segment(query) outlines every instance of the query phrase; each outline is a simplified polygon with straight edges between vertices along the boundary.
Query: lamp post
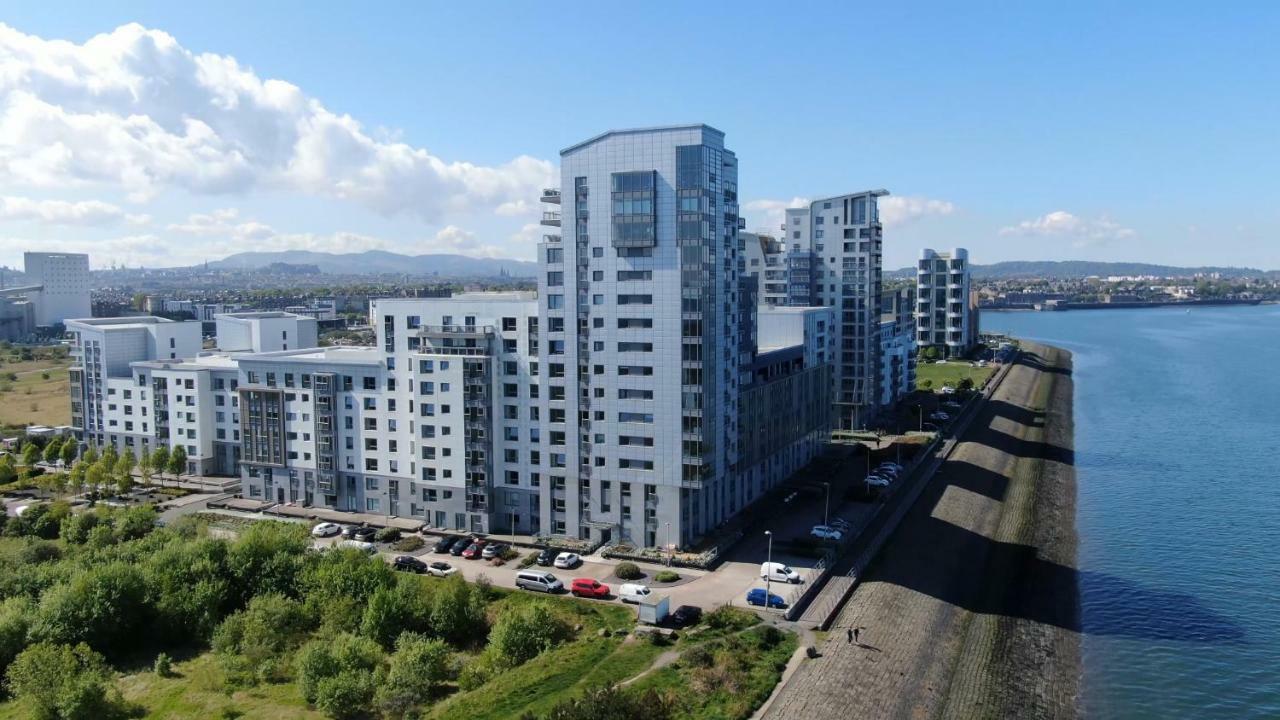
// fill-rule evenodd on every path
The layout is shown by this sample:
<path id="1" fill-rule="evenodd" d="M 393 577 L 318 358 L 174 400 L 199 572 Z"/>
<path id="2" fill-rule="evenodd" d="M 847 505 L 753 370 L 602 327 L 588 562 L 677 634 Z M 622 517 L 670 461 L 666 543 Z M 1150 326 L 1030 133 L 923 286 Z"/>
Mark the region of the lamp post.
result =
<path id="1" fill-rule="evenodd" d="M 511 542 L 514 547 L 516 536 L 516 512 L 512 510 L 511 515 L 512 524 L 511 522 Z"/>
<path id="2" fill-rule="evenodd" d="M 767 559 L 765 575 L 765 593 L 764 603 L 765 611 L 768 612 L 770 608 L 770 584 L 772 569 L 771 553 L 772 543 L 772 532 L 766 529 L 765 534 L 767 538 Z"/>
<path id="3" fill-rule="evenodd" d="M 665 525 L 664 536 L 665 544 L 667 548 L 667 566 L 670 567 L 673 552 L 670 545 L 670 522 L 666 522 Z"/>
<path id="4" fill-rule="evenodd" d="M 823 526 L 828 525 L 829 515 L 829 498 L 830 482 L 823 482 L 825 490 L 824 507 L 824 511 Z"/>

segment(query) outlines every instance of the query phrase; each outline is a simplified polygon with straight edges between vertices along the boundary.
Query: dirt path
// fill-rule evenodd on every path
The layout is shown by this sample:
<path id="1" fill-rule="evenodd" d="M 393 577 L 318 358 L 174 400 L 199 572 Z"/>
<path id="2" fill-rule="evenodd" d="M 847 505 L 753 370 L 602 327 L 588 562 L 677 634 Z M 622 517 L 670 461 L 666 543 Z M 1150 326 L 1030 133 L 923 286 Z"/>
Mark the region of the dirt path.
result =
<path id="1" fill-rule="evenodd" d="M 1079 674 L 1079 606 L 1075 561 L 1075 483 L 1072 444 L 1070 354 L 1053 348 L 1030 346 L 911 510 L 837 620 L 819 658 L 805 663 L 781 692 L 765 717 L 816 720 L 854 717 L 955 718 L 1074 718 Z M 862 627 L 860 644 L 846 643 L 845 628 Z"/>

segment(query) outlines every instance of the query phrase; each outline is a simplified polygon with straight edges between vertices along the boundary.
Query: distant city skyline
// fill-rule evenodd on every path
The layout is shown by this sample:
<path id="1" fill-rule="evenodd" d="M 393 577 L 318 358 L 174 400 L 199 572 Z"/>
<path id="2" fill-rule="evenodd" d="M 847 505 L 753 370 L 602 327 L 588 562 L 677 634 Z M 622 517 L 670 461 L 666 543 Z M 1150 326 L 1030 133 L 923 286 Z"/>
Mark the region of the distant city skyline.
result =
<path id="1" fill-rule="evenodd" d="M 963 8 L 941 5 L 793 11 L 796 23 L 762 2 L 720 9 L 656 3 L 619 10 L 585 7 L 570 20 L 535 6 L 503 6 L 500 18 L 474 7 L 316 8 L 298 3 L 231 3 L 214 10 L 147 3 L 113 7 L 34 5 L 9 8 L 0 30 L 0 266 L 21 267 L 22 251 L 90 252 L 94 266 L 181 266 L 252 250 L 393 251 L 533 260 L 540 239 L 538 191 L 557 184 L 560 148 L 612 128 L 702 121 L 733 136 L 740 161 L 741 208 L 749 229 L 775 233 L 786 209 L 816 198 L 884 187 L 885 268 L 909 267 L 922 247 L 966 247 L 979 266 L 1007 260 L 1090 260 L 1280 268 L 1280 182 L 1269 171 L 1280 153 L 1280 104 L 1268 89 L 1280 70 L 1280 54 L 1271 42 L 1280 7 L 1242 4 L 1214 10 L 1186 5 Z"/>

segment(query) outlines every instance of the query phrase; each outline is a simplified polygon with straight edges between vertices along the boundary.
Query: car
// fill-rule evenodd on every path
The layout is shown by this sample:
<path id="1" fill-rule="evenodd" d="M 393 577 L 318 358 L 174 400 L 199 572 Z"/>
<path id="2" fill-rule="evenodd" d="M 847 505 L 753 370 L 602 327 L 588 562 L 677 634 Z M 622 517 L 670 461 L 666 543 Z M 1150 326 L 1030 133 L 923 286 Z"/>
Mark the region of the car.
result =
<path id="1" fill-rule="evenodd" d="M 935 411 L 929 415 L 929 419 L 937 421 L 942 421 L 944 422 L 950 419 L 951 416 L 947 413 L 942 411 Z"/>
<path id="2" fill-rule="evenodd" d="M 570 552 L 562 552 L 557 555 L 554 560 L 554 567 L 561 569 L 570 569 L 576 567 L 581 563 L 581 559 L 578 554 Z"/>
<path id="3" fill-rule="evenodd" d="M 485 541 L 477 539 L 470 544 L 461 554 L 462 557 L 466 559 L 479 559 L 486 545 Z"/>
<path id="4" fill-rule="evenodd" d="M 824 525 L 816 525 L 811 530 L 811 536 L 821 540 L 839 540 L 843 537 L 843 533 L 832 527 Z"/>
<path id="5" fill-rule="evenodd" d="M 885 488 L 889 487 L 890 481 L 885 478 L 877 476 L 868 476 L 864 481 L 865 484 L 872 487 Z"/>
<path id="6" fill-rule="evenodd" d="M 457 568 L 446 562 L 440 561 L 436 561 L 428 564 L 427 571 L 430 575 L 438 577 L 447 577 L 458 572 Z"/>
<path id="7" fill-rule="evenodd" d="M 570 592 L 577 597 L 594 598 L 600 599 L 607 598 L 611 592 L 609 586 L 591 578 L 576 578 L 571 581 L 570 588 Z"/>
<path id="8" fill-rule="evenodd" d="M 940 403 L 940 407 L 948 410 L 955 411 L 961 408 L 961 404 L 951 401 Z"/>
<path id="9" fill-rule="evenodd" d="M 683 628 L 695 625 L 700 621 L 702 611 L 700 607 L 689 605 L 682 605 L 669 615 L 669 619 L 675 627 Z"/>
<path id="10" fill-rule="evenodd" d="M 648 586 L 640 583 L 623 583 L 618 590 L 618 596 L 621 601 L 625 603 L 629 602 L 638 603 L 651 595 L 652 591 Z"/>
<path id="11" fill-rule="evenodd" d="M 482 551 L 482 559 L 491 559 L 499 557 L 505 552 L 508 546 L 501 543 L 490 543 L 485 546 Z"/>
<path id="12" fill-rule="evenodd" d="M 881 462 L 881 467 L 891 468 L 900 472 L 906 469 L 901 465 L 897 463 L 889 461 Z"/>
<path id="13" fill-rule="evenodd" d="M 892 467 L 882 465 L 882 466 L 877 467 L 873 474 L 879 474 L 888 477 L 895 478 L 900 474 L 899 470 Z"/>
<path id="14" fill-rule="evenodd" d="M 362 526 L 357 525 L 349 524 L 342 526 L 342 536 L 349 539 L 353 537 L 355 532 Z"/>
<path id="15" fill-rule="evenodd" d="M 540 566 L 551 566 L 559 552 L 552 548 L 548 547 L 541 550 L 536 559 L 536 564 Z"/>
<path id="16" fill-rule="evenodd" d="M 771 593 L 766 593 L 765 589 L 761 588 L 753 588 L 746 594 L 746 602 L 751 605 L 764 606 L 771 608 L 783 608 L 787 605 L 781 596 Z"/>
<path id="17" fill-rule="evenodd" d="M 883 481 L 884 484 L 891 484 L 894 479 L 883 475 L 874 473 L 867 476 L 865 481 L 870 482 L 876 482 Z"/>
<path id="18" fill-rule="evenodd" d="M 399 555 L 394 558 L 392 563 L 393 569 L 421 574 L 427 571 L 428 567 L 427 563 L 415 557 L 406 555 Z"/>
<path id="19" fill-rule="evenodd" d="M 939 392 L 945 395 L 951 395 L 956 393 L 956 389 L 951 386 L 944 386 Z"/>
<path id="20" fill-rule="evenodd" d="M 337 547 L 348 549 L 356 549 L 371 555 L 376 553 L 377 549 L 374 544 L 358 540 L 350 539 L 345 539 L 338 543 Z"/>
<path id="21" fill-rule="evenodd" d="M 450 555 L 456 557 L 460 556 L 471 546 L 471 541 L 465 537 L 459 537 L 449 549 Z"/>
<path id="22" fill-rule="evenodd" d="M 926 432 L 939 432 L 939 426 L 933 423 L 923 423 L 922 430 Z"/>
<path id="23" fill-rule="evenodd" d="M 833 518 L 827 523 L 831 526 L 842 532 L 847 532 L 851 528 L 851 524 L 843 518 Z"/>
<path id="24" fill-rule="evenodd" d="M 773 582 L 798 583 L 802 582 L 802 578 L 799 572 L 782 563 L 774 562 L 766 562 L 761 564 L 760 569 L 760 575 L 761 579 L 767 579 Z"/>
<path id="25" fill-rule="evenodd" d="M 365 526 L 355 529 L 355 530 L 350 537 L 353 539 L 365 542 L 372 542 L 376 536 L 377 530 L 372 527 Z"/>
<path id="26" fill-rule="evenodd" d="M 432 552 L 439 553 L 447 553 L 455 542 L 461 539 L 453 536 L 444 536 L 437 541 L 433 547 Z"/>
<path id="27" fill-rule="evenodd" d="M 516 588 L 551 593 L 560 592 L 563 588 L 563 583 L 553 574 L 537 570 L 523 570 L 517 573 Z"/>
<path id="28" fill-rule="evenodd" d="M 312 528 L 311 533 L 313 537 L 322 538 L 331 537 L 342 533 L 342 527 L 336 523 L 326 522 L 321 522 Z"/>

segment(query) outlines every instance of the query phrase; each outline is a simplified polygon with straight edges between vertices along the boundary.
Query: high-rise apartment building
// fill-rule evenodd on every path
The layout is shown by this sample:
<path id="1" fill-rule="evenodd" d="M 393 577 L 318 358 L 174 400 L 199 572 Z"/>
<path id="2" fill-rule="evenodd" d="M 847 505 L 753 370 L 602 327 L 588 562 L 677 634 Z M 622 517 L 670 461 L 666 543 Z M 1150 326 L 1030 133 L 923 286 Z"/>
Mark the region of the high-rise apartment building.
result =
<path id="1" fill-rule="evenodd" d="M 891 407 L 915 389 L 917 360 L 915 317 L 915 293 L 909 287 L 883 293 L 881 302 L 882 310 L 880 325 L 880 397 L 879 402 L 882 407 Z"/>
<path id="2" fill-rule="evenodd" d="M 40 290 L 33 292 L 30 296 L 35 305 L 36 323 L 42 326 L 56 325 L 70 319 L 88 318 L 92 316 L 91 305 L 91 279 L 88 254 L 24 252 L 24 271 L 27 285 L 38 285 Z"/>
<path id="3" fill-rule="evenodd" d="M 787 253 L 790 305 L 825 305 L 836 310 L 837 355 L 833 360 L 833 428 L 841 430 L 859 429 L 869 423 L 879 409 L 880 387 L 880 304 L 882 261 L 882 228 L 878 213 L 877 199 L 889 193 L 884 190 L 874 190 L 816 200 L 806 208 L 787 209 L 783 230 Z"/>
<path id="4" fill-rule="evenodd" d="M 963 357 L 976 345 L 978 331 L 976 302 L 972 295 L 969 263 L 967 249 L 956 248 L 948 252 L 936 252 L 931 249 L 921 249 L 917 267 L 916 327 L 917 344 L 922 350 L 931 346 L 938 348 L 943 357 Z"/>

